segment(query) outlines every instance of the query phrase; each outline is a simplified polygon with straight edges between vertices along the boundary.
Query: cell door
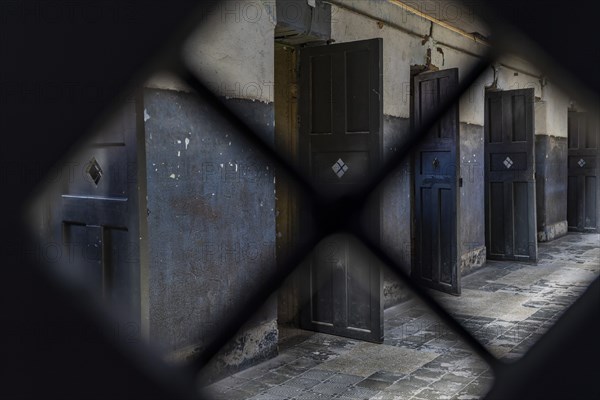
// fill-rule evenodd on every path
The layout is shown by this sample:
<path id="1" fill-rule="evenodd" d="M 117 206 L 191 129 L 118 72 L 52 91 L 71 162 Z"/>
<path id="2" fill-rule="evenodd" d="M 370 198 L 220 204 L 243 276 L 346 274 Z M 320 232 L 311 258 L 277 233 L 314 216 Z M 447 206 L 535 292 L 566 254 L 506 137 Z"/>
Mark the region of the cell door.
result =
<path id="1" fill-rule="evenodd" d="M 413 153 L 413 168 L 414 174 L 413 187 L 414 197 L 413 228 L 414 248 L 411 275 L 415 281 L 428 287 L 456 295 L 460 294 L 460 279 L 458 257 L 457 213 L 458 207 L 458 105 L 454 104 L 451 109 L 422 140 Z M 437 108 L 440 104 L 458 84 L 458 68 L 439 71 L 422 73 L 413 78 L 413 127 L 418 128 Z"/>
<path id="2" fill-rule="evenodd" d="M 137 129 L 141 126 L 138 103 L 131 99 L 125 103 L 71 159 L 73 177 L 62 187 L 56 212 L 60 218 L 58 222 L 62 242 L 71 259 L 71 271 L 82 279 L 94 291 L 111 305 L 119 307 L 134 325 L 127 327 L 131 335 L 134 329 L 139 329 L 140 305 L 140 245 L 137 170 Z"/>
<path id="3" fill-rule="evenodd" d="M 578 112 L 569 112 L 568 117 L 568 183 L 567 218 L 569 230 L 583 232 L 597 232 L 599 223 L 598 219 L 599 209 L 600 185 L 598 185 L 599 165 L 600 137 L 598 123 L 588 113 Z"/>
<path id="4" fill-rule="evenodd" d="M 537 233 L 536 220 L 534 132 L 534 89 L 520 89 L 505 91 L 487 91 L 485 97 L 485 123 L 484 127 L 485 169 L 485 193 L 486 243 L 487 257 L 491 259 L 504 260 L 537 261 Z"/>
<path id="5" fill-rule="evenodd" d="M 318 190 L 336 199 L 364 184 L 380 164 L 383 108 L 382 67 L 382 39 L 362 41 L 301 49 L 299 69 L 300 159 L 302 167 Z M 325 239 L 312 254 L 303 277 L 302 288 L 301 328 L 380 343 L 383 339 L 383 314 L 381 270 L 376 261 L 349 236 L 338 234 Z M 369 221 L 372 237 L 379 236 L 379 209 L 374 207 L 370 210 Z"/>

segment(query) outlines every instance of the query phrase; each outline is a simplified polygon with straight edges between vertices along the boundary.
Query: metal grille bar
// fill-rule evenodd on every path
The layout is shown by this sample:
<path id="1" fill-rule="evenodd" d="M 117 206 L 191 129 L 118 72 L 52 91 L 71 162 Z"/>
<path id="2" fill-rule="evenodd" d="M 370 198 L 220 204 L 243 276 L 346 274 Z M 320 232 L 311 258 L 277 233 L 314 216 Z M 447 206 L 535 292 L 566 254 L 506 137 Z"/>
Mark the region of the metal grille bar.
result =
<path id="1" fill-rule="evenodd" d="M 186 67 L 182 66 L 175 72 L 194 90 L 201 100 L 209 104 L 231 122 L 247 140 L 288 173 L 313 201 L 312 210 L 321 210 L 317 216 L 317 233 L 304 239 L 278 267 L 275 262 L 269 266 L 270 275 L 253 290 L 248 301 L 236 308 L 226 320 L 219 331 L 195 360 L 190 364 L 193 369 L 200 370 L 228 343 L 249 319 L 283 283 L 286 279 L 318 243 L 326 236 L 344 227 L 349 216 L 358 212 L 363 208 L 368 197 L 400 164 L 410 153 L 411 149 L 462 96 L 491 64 L 491 54 L 487 54 L 479 60 L 469 73 L 419 128 L 410 131 L 408 140 L 401 148 L 397 155 L 392 158 L 358 191 L 349 198 L 327 201 L 317 192 L 302 174 L 233 112 Z M 356 226 L 350 231 L 365 243 L 369 249 L 408 285 L 411 290 L 441 318 L 487 362 L 494 368 L 499 361 L 426 292 L 413 282 L 399 264 Z"/>

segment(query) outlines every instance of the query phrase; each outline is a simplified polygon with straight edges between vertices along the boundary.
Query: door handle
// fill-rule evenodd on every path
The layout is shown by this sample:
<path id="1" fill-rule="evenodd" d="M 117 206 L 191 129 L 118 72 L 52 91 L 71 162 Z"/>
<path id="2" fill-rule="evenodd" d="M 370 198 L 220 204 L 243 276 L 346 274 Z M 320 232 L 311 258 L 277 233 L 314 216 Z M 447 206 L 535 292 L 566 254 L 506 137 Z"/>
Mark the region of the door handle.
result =
<path id="1" fill-rule="evenodd" d="M 433 158 L 435 159 L 432 161 L 433 168 L 436 169 L 437 169 L 439 165 L 439 160 L 437 158 Z"/>

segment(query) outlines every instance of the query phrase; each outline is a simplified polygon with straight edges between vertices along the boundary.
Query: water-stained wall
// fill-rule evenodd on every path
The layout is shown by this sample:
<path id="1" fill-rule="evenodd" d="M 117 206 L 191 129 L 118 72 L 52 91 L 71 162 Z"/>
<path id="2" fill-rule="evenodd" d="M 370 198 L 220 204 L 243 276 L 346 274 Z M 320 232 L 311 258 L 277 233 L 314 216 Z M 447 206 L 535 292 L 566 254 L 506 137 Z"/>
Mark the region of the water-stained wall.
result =
<path id="1" fill-rule="evenodd" d="M 188 356 L 201 349 L 236 307 L 246 303 L 251 292 L 275 263 L 275 180 L 272 165 L 239 135 L 237 129 L 208 103 L 197 98 L 185 85 L 166 75 L 158 75 L 145 85 L 144 98 L 148 207 L 149 265 L 148 269 L 149 335 L 152 341 L 175 356 Z M 240 2 L 221 3 L 185 44 L 183 56 L 191 72 L 217 94 L 227 107 L 250 125 L 265 140 L 272 143 L 274 135 L 273 78 L 273 17 L 271 11 L 255 1 L 252 10 Z M 276 354 L 278 339 L 276 301 L 270 300 L 227 348 L 214 367 L 217 374 L 233 372 Z"/>

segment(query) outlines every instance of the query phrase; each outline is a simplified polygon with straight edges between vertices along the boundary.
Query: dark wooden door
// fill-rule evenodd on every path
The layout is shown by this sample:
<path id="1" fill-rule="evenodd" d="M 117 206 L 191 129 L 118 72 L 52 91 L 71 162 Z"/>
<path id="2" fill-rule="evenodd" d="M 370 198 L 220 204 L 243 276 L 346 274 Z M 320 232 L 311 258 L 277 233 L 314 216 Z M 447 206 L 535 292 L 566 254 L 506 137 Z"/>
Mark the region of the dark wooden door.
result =
<path id="1" fill-rule="evenodd" d="M 537 261 L 537 233 L 536 220 L 534 132 L 534 89 L 520 89 L 505 91 L 487 91 L 485 97 L 485 123 L 484 127 L 485 169 L 485 193 L 486 243 L 487 257 L 491 259 L 506 260 Z"/>
<path id="2" fill-rule="evenodd" d="M 300 124 L 300 164 L 319 191 L 333 198 L 339 198 L 361 186 L 380 165 L 383 108 L 382 67 L 382 39 L 361 41 L 302 49 L 300 55 L 300 100 L 299 104 Z M 348 235 L 338 234 L 325 239 L 310 256 L 302 285 L 301 326 L 306 329 L 381 343 L 383 337 L 383 314 L 381 270 L 377 262 Z M 369 225 L 371 237 L 379 237 L 379 208 L 373 206 L 369 211 Z"/>
<path id="3" fill-rule="evenodd" d="M 599 169 L 600 130 L 597 122 L 589 113 L 577 112 L 569 112 L 568 117 L 568 182 L 567 217 L 569 230 L 584 232 L 596 232 L 598 227 L 600 187 L 598 183 Z"/>
<path id="4" fill-rule="evenodd" d="M 122 313 L 134 325 L 127 327 L 129 335 L 139 330 L 140 306 L 140 238 L 138 197 L 136 136 L 140 121 L 139 103 L 131 99 L 112 116 L 71 158 L 72 174 L 60 190 L 57 213 L 59 217 L 57 232 L 70 259 L 70 272 L 83 281 L 109 304 L 118 307 Z"/>
<path id="5" fill-rule="evenodd" d="M 428 287 L 456 295 L 460 294 L 460 278 L 458 258 L 457 212 L 458 208 L 458 103 L 450 110 L 422 140 L 413 153 L 414 187 L 414 202 L 413 225 L 414 248 L 411 275 L 414 280 Z M 414 77 L 413 86 L 412 125 L 417 129 L 434 111 L 458 84 L 458 68 L 439 71 L 422 73 Z"/>

